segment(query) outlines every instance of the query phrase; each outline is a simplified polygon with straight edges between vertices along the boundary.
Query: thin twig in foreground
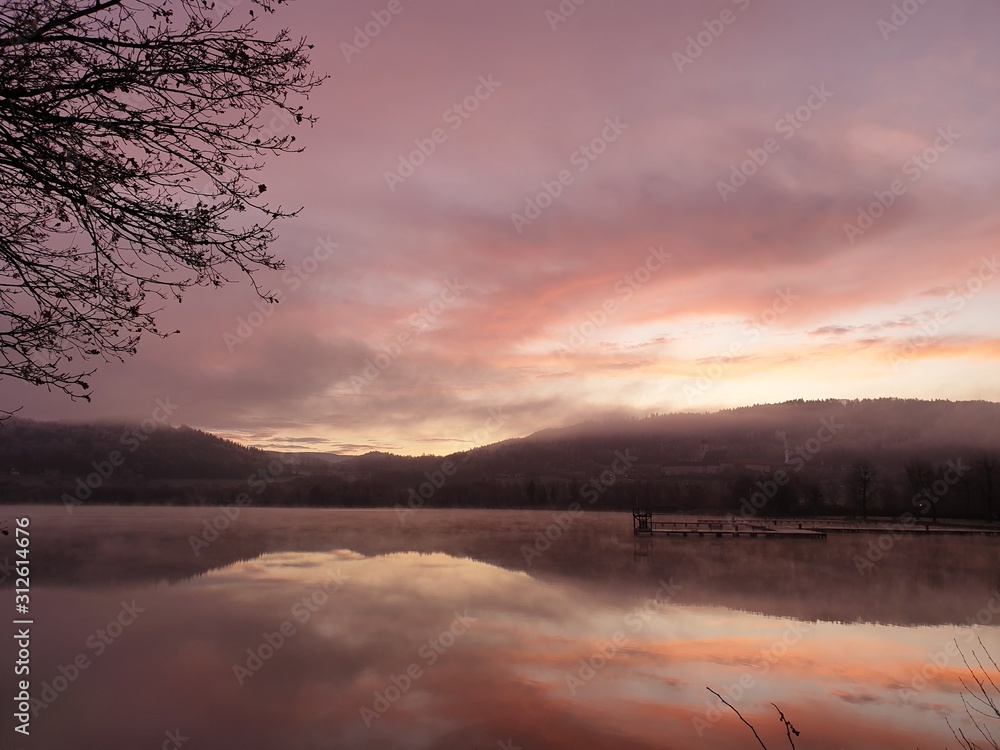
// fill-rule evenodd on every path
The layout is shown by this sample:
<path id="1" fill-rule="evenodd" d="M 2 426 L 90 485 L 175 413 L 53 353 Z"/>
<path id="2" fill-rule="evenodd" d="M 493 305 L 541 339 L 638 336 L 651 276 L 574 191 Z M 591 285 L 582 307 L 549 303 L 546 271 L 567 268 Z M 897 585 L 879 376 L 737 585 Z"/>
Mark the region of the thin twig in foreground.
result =
<path id="1" fill-rule="evenodd" d="M 786 719 L 782 711 L 776 704 L 772 703 L 772 704 L 779 713 L 780 721 L 783 722 L 786 728 L 786 734 L 789 740 L 792 750 L 795 750 L 794 742 L 791 735 L 799 736 L 800 732 Z"/>
<path id="2" fill-rule="evenodd" d="M 717 697 L 737 715 L 744 724 L 750 728 L 762 748 L 767 749 L 757 733 L 754 727 L 741 715 L 739 711 L 724 699 L 721 695 L 710 688 L 705 687 L 707 690 Z"/>

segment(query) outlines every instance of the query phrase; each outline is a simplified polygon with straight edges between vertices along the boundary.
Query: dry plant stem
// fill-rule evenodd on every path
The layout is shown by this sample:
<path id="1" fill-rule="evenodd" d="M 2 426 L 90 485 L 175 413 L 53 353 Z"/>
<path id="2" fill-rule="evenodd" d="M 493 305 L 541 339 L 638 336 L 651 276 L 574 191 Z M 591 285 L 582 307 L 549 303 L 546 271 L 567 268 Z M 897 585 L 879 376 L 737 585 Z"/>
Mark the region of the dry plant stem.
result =
<path id="1" fill-rule="evenodd" d="M 746 726 L 750 728 L 761 747 L 767 750 L 766 746 L 761 739 L 752 725 L 741 715 L 739 711 L 724 699 L 721 695 L 710 688 L 706 688 L 706 689 L 721 700 L 725 705 L 729 707 Z"/>
<path id="2" fill-rule="evenodd" d="M 770 704 L 778 711 L 780 721 L 784 723 L 786 729 L 786 733 L 792 750 L 795 750 L 795 747 L 792 735 L 798 736 L 800 733 L 785 717 L 782 711 L 775 703 Z"/>
<path id="3" fill-rule="evenodd" d="M 992 677 L 984 667 L 981 657 L 973 650 L 973 656 L 985 679 L 981 679 L 969 662 L 956 640 L 956 645 L 969 674 L 976 684 L 978 690 L 971 689 L 964 679 L 960 679 L 964 691 L 961 697 L 966 714 L 987 745 L 995 750 L 1000 750 L 1000 747 L 989 730 L 972 712 L 984 718 L 1000 718 L 1000 710 L 987 689 L 987 683 L 996 692 L 1000 693 Z M 952 728 L 953 733 L 966 750 L 979 750 L 979 746 L 969 740 L 960 729 L 957 734 Z M 979 637 L 979 642 L 993 666 L 998 666 Z"/>

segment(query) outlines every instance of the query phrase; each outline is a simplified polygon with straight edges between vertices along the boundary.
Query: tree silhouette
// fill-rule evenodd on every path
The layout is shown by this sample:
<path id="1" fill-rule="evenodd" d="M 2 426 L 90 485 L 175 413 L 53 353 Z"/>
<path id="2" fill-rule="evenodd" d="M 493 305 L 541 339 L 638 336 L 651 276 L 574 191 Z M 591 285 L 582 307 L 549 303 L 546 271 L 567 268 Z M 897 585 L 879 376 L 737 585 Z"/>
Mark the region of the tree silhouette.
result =
<path id="1" fill-rule="evenodd" d="M 986 516 L 989 521 L 994 519 L 993 502 L 994 476 L 1000 462 L 995 455 L 986 454 L 984 453 L 976 459 L 975 464 L 980 470 L 983 476 L 984 484 L 984 491 L 986 502 Z"/>
<path id="2" fill-rule="evenodd" d="M 533 478 L 528 480 L 527 484 L 525 486 L 525 494 L 528 499 L 533 502 L 536 500 L 538 493 L 538 489 L 535 482 Z"/>
<path id="3" fill-rule="evenodd" d="M 120 359 L 135 353 L 141 334 L 166 335 L 155 327 L 156 305 L 194 285 L 220 285 L 246 275 L 261 298 L 274 300 L 252 277 L 258 268 L 278 269 L 282 264 L 270 252 L 276 220 L 298 213 L 269 205 L 261 197 L 267 187 L 253 178 L 266 156 L 299 150 L 290 134 L 261 132 L 257 123 L 261 115 L 282 116 L 288 122 L 314 122 L 295 102 L 324 80 L 311 71 L 305 40 L 294 40 L 287 30 L 258 39 L 253 7 L 271 14 L 284 0 L 248 0 L 246 20 L 236 21 L 234 9 L 217 10 L 210 0 L 6 0 L 0 8 L 0 268 L 0 378 L 15 378 L 87 399 L 88 358 Z"/>
<path id="4" fill-rule="evenodd" d="M 858 497 L 862 514 L 862 518 L 867 519 L 868 505 L 875 495 L 877 486 L 878 468 L 868 463 L 859 463 L 852 466 L 851 477 L 851 484 Z"/>
<path id="5" fill-rule="evenodd" d="M 934 471 L 929 462 L 921 459 L 914 459 L 904 464 L 904 471 L 907 483 L 913 498 L 919 498 L 919 509 L 922 513 L 931 512 L 933 522 L 937 522 L 938 512 L 937 501 L 928 498 L 922 494 L 930 488 L 935 479 Z"/>

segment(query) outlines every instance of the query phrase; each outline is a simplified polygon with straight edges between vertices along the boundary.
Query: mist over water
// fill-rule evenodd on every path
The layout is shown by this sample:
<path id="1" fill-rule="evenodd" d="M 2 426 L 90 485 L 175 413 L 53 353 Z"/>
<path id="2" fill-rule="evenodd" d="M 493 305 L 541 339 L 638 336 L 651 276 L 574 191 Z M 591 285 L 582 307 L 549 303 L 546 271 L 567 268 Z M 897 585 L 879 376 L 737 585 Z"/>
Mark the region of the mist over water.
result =
<path id="1" fill-rule="evenodd" d="M 899 538 L 862 575 L 855 558 L 869 556 L 875 535 L 832 536 L 825 540 L 635 539 L 628 514 L 588 514 L 568 520 L 548 512 L 288 510 L 247 509 L 215 535 L 204 532 L 220 508 L 77 508 L 71 517 L 60 508 L 10 509 L 11 516 L 30 515 L 33 529 L 33 697 L 47 701 L 32 723 L 31 748 L 159 747 L 178 729 L 187 748 L 386 748 L 545 748 L 753 748 L 750 731 L 704 688 L 716 689 L 752 721 L 771 748 L 787 742 L 772 702 L 800 729 L 799 748 L 944 748 L 952 739 L 944 719 L 962 724 L 959 678 L 966 673 L 954 642 L 968 655 L 981 644 L 1000 655 L 998 552 L 991 538 Z M 68 679 L 82 654 L 87 666 Z"/>

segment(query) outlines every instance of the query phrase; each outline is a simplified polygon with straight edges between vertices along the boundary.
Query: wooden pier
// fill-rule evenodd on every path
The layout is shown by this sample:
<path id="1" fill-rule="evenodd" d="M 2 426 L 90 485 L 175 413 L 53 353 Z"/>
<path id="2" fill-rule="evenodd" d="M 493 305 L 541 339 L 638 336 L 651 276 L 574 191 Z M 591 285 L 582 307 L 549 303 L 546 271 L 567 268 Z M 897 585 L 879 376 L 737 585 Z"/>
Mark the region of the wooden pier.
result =
<path id="1" fill-rule="evenodd" d="M 826 519 L 821 520 L 783 519 L 734 519 L 715 518 L 694 520 L 690 517 L 678 516 L 675 508 L 633 508 L 634 532 L 635 536 L 669 536 L 715 538 L 793 538 L 824 539 L 830 534 L 865 534 L 922 535 L 1000 536 L 1000 528 L 995 525 L 955 524 L 904 524 L 897 522 L 855 522 Z"/>
<path id="2" fill-rule="evenodd" d="M 761 521 L 732 521 L 721 519 L 703 519 L 691 521 L 665 520 L 661 517 L 666 511 L 661 511 L 654 508 L 633 509 L 634 533 L 637 537 L 646 535 L 712 538 L 756 538 L 760 537 L 773 538 L 826 539 L 826 533 L 813 529 L 787 527 L 779 528 Z"/>

